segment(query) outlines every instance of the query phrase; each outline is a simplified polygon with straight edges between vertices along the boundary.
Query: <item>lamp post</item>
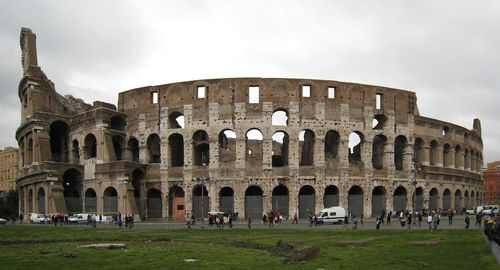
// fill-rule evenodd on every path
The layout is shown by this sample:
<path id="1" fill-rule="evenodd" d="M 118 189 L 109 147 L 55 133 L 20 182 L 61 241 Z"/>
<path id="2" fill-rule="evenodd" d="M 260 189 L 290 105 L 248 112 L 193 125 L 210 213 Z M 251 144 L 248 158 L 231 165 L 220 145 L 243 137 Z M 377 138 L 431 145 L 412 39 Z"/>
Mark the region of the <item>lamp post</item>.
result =
<path id="1" fill-rule="evenodd" d="M 196 177 L 192 179 L 198 182 L 201 182 L 201 212 L 202 222 L 201 227 L 203 230 L 204 226 L 204 199 L 205 181 L 207 181 L 207 183 L 210 179 L 210 177 Z"/>

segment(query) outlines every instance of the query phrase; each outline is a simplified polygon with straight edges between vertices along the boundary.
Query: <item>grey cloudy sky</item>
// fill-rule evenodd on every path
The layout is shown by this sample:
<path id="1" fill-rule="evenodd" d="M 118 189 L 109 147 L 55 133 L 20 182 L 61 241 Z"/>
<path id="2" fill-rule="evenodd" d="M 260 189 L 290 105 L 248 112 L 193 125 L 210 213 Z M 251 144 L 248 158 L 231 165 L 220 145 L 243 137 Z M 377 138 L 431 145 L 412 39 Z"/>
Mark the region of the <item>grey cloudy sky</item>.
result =
<path id="1" fill-rule="evenodd" d="M 3 115 L 0 119 L 0 147 L 17 146 L 14 135 L 20 121 L 20 105 L 16 87 L 22 75 L 19 42 L 20 27 L 29 27 L 36 33 L 39 65 L 55 84 L 58 92 L 79 97 L 90 103 L 96 99 L 116 104 L 119 92 L 142 86 L 200 79 L 228 77 L 284 77 L 335 80 L 393 87 L 416 92 L 421 115 L 454 123 L 470 129 L 474 117 L 482 121 L 485 163 L 500 159 L 500 73 L 500 19 L 500 1 L 487 0 L 479 1 L 459 0 L 437 1 L 218 1 L 20 1 L 0 0 L 0 105 Z"/>

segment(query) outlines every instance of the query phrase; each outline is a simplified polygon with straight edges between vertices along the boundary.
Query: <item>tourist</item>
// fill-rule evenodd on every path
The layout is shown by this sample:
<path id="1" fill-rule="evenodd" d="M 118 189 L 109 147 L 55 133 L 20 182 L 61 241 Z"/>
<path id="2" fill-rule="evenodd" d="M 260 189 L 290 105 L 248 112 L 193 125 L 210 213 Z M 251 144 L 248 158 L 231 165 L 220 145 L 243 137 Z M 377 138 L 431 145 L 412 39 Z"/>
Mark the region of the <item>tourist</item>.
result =
<path id="1" fill-rule="evenodd" d="M 467 212 L 465 219 L 465 229 L 467 230 L 469 229 L 470 221 L 469 215 Z"/>
<path id="2" fill-rule="evenodd" d="M 248 216 L 248 228 L 251 229 L 251 223 L 252 221 L 251 216 Z"/>
<path id="3" fill-rule="evenodd" d="M 382 222 L 382 220 L 380 216 L 377 216 L 376 219 L 376 230 L 379 230 L 380 229 L 380 225 Z"/>
<path id="4" fill-rule="evenodd" d="M 432 230 L 433 217 L 432 213 L 429 213 L 427 217 L 427 224 L 428 222 L 429 230 L 433 231 Z"/>

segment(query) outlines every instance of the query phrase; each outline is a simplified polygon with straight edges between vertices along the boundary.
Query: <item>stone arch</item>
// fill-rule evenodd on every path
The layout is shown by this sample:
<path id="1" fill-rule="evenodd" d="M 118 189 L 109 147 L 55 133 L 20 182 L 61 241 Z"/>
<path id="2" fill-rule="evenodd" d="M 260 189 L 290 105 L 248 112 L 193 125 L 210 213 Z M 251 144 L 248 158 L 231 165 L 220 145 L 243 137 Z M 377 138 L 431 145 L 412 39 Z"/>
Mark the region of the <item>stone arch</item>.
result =
<path id="1" fill-rule="evenodd" d="M 372 164 L 373 168 L 378 170 L 384 168 L 386 164 L 384 164 L 384 157 L 386 150 L 385 150 L 387 143 L 387 139 L 388 138 L 383 135 L 376 135 L 374 138 L 372 146 Z"/>
<path id="2" fill-rule="evenodd" d="M 193 135 L 193 162 L 194 166 L 206 166 L 209 164 L 210 160 L 210 154 L 209 137 L 206 131 L 202 130 L 197 130 Z"/>
<path id="3" fill-rule="evenodd" d="M 371 202 L 372 206 L 372 211 L 371 216 L 374 217 L 385 215 L 386 209 L 386 205 L 387 193 L 385 187 L 381 186 L 377 186 L 373 189 L 372 194 L 372 198 Z"/>
<path id="4" fill-rule="evenodd" d="M 96 158 L 97 156 L 97 140 L 94 134 L 90 133 L 88 134 L 87 134 L 84 140 L 84 153 L 85 159 Z"/>
<path id="5" fill-rule="evenodd" d="M 275 110 L 272 115 L 272 125 L 275 126 L 288 126 L 288 112 L 284 109 L 280 108 L 280 109 Z"/>
<path id="6" fill-rule="evenodd" d="M 396 137 L 394 144 L 394 159 L 395 169 L 399 171 L 406 170 L 404 160 L 405 150 L 407 147 L 407 140 L 405 136 L 400 135 Z"/>
<path id="7" fill-rule="evenodd" d="M 443 204 L 443 209 L 451 209 L 451 193 L 450 189 L 446 188 L 443 192 L 443 198 L 442 196 Z"/>
<path id="8" fill-rule="evenodd" d="M 454 204 L 453 208 L 457 210 L 461 210 L 462 206 L 461 205 L 462 197 L 462 193 L 460 189 L 458 189 L 455 191 L 454 200 Z"/>
<path id="9" fill-rule="evenodd" d="M 272 194 L 272 210 L 278 213 L 281 213 L 284 217 L 288 217 L 289 215 L 289 192 L 288 188 L 284 185 L 280 184 L 273 189 Z"/>
<path id="10" fill-rule="evenodd" d="M 116 135 L 112 137 L 113 147 L 115 156 L 115 160 L 120 161 L 118 160 L 122 160 L 123 151 L 123 147 L 124 141 L 122 137 L 117 135 Z"/>
<path id="11" fill-rule="evenodd" d="M 348 211 L 349 213 L 353 213 L 357 216 L 361 216 L 363 214 L 364 208 L 364 204 L 363 206 L 364 199 L 363 190 L 360 186 L 356 185 L 354 185 L 349 189 L 348 194 Z"/>
<path id="12" fill-rule="evenodd" d="M 471 207 L 475 208 L 476 206 L 475 192 L 473 191 L 471 191 L 470 194 L 470 201 Z"/>
<path id="13" fill-rule="evenodd" d="M 336 170 L 334 169 L 338 168 L 339 162 L 338 154 L 340 143 L 340 136 L 338 132 L 333 130 L 329 130 L 326 134 L 325 137 L 324 152 L 326 167 L 327 169 L 331 169 Z"/>
<path id="14" fill-rule="evenodd" d="M 358 131 L 355 131 L 350 133 L 349 140 L 349 151 L 348 155 L 349 163 L 354 164 L 363 164 L 362 158 L 361 157 L 362 149 L 364 141 L 364 137 L 362 133 Z"/>
<path id="15" fill-rule="evenodd" d="M 112 130 L 125 131 L 126 123 L 125 119 L 123 117 L 119 116 L 113 116 L 111 119 L 110 123 L 110 127 Z"/>
<path id="16" fill-rule="evenodd" d="M 77 139 L 74 139 L 72 142 L 72 160 L 74 164 L 79 164 L 80 160 L 80 154 L 79 143 Z"/>
<path id="17" fill-rule="evenodd" d="M 254 219 L 256 219 L 260 218 L 263 214 L 263 204 L 262 197 L 263 193 L 261 188 L 258 186 L 253 185 L 248 187 L 245 191 L 245 216 L 246 218 L 251 217 Z"/>
<path id="18" fill-rule="evenodd" d="M 415 191 L 415 199 L 414 197 L 415 202 L 414 209 L 418 211 L 422 211 L 424 208 L 424 203 L 423 188 L 421 187 L 417 187 Z"/>
<path id="19" fill-rule="evenodd" d="M 154 133 L 150 135 L 149 136 L 147 140 L 147 146 L 149 161 L 149 163 L 161 163 L 161 152 L 160 148 L 161 142 L 160 137 L 155 133 Z"/>
<path id="20" fill-rule="evenodd" d="M 44 214 L 46 213 L 45 200 L 45 191 L 41 186 L 38 190 L 37 196 L 38 208 L 38 213 Z"/>
<path id="21" fill-rule="evenodd" d="M 407 202 L 407 190 L 403 186 L 399 186 L 395 189 L 393 199 L 393 207 L 395 212 L 397 212 L 407 210 L 407 206 L 406 208 Z"/>
<path id="22" fill-rule="evenodd" d="M 438 155 L 439 157 L 438 148 L 439 146 L 437 141 L 436 140 L 432 140 L 430 143 L 430 153 L 429 157 L 430 159 L 429 161 L 431 166 L 435 166 L 438 164 L 439 160 Z"/>
<path id="23" fill-rule="evenodd" d="M 152 188 L 148 190 L 147 195 L 147 209 L 148 217 L 151 218 L 161 218 L 162 216 L 162 201 L 161 191 L 155 188 Z"/>
<path id="24" fill-rule="evenodd" d="M 168 140 L 170 159 L 170 164 L 168 164 L 172 167 L 180 167 L 184 165 L 184 140 L 182 135 L 178 133 L 174 133 L 169 136 Z"/>
<path id="25" fill-rule="evenodd" d="M 306 129 L 299 132 L 299 146 L 300 162 L 300 166 L 310 166 L 314 165 L 314 151 L 315 139 L 315 135 L 313 131 L 308 129 Z"/>
<path id="26" fill-rule="evenodd" d="M 437 189 L 438 188 L 432 188 L 429 192 L 429 209 L 433 210 L 437 210 L 438 206 L 438 201 L 439 193 Z"/>
<path id="27" fill-rule="evenodd" d="M 29 189 L 28 196 L 28 212 L 31 213 L 33 212 L 33 208 L 34 196 L 33 189 Z"/>
<path id="28" fill-rule="evenodd" d="M 471 207 L 470 204 L 469 198 L 469 194 L 468 190 L 465 190 L 464 195 L 464 207 L 467 209 Z"/>
<path id="29" fill-rule="evenodd" d="M 245 147 L 246 145 L 246 163 L 247 173 L 251 175 L 258 175 L 262 174 L 263 149 L 263 137 L 262 133 L 259 129 L 253 128 L 247 131 L 246 134 Z M 250 171 L 249 169 L 255 169 Z"/>
<path id="30" fill-rule="evenodd" d="M 464 161 L 463 150 L 462 150 L 460 145 L 456 145 L 455 148 L 455 168 L 463 168 L 464 164 Z"/>
<path id="31" fill-rule="evenodd" d="M 416 138 L 415 140 L 414 147 L 414 151 L 415 165 L 418 169 L 419 168 L 426 162 L 425 155 L 425 147 L 423 139 L 419 138 Z"/>
<path id="32" fill-rule="evenodd" d="M 273 134 L 272 139 L 272 167 L 279 167 L 288 166 L 289 152 L 289 137 L 287 133 L 283 131 L 278 131 Z"/>
<path id="33" fill-rule="evenodd" d="M 109 215 L 116 216 L 118 213 L 118 194 L 115 188 L 110 186 L 105 189 L 103 193 L 103 203 L 104 201 L 103 209 L 104 215 Z"/>
<path id="34" fill-rule="evenodd" d="M 323 200 L 324 209 L 325 208 L 327 208 L 335 206 L 339 206 L 339 190 L 337 186 L 333 185 L 330 185 L 325 188 L 325 190 Z"/>
<path id="35" fill-rule="evenodd" d="M 185 195 L 184 190 L 180 187 L 176 185 L 175 185 L 170 188 L 168 197 L 169 199 L 169 216 L 174 220 L 184 220 L 184 219 L 186 215 L 185 204 L 185 199 L 184 201 Z"/>
<path id="36" fill-rule="evenodd" d="M 87 213 L 97 213 L 97 196 L 95 190 L 91 188 L 88 188 L 85 192 L 85 210 L 83 210 Z"/>
<path id="37" fill-rule="evenodd" d="M 450 145 L 447 142 L 443 147 L 443 167 L 448 167 L 452 165 L 452 154 Z"/>
<path id="38" fill-rule="evenodd" d="M 219 192 L 219 197 L 220 211 L 225 213 L 227 214 L 232 213 L 230 214 L 234 213 L 234 190 L 230 187 L 226 186 L 226 187 L 221 188 Z"/>
<path id="39" fill-rule="evenodd" d="M 223 129 L 219 134 L 219 164 L 223 165 L 224 164 L 233 165 L 236 160 L 236 134 L 233 130 L 229 129 Z"/>
<path id="40" fill-rule="evenodd" d="M 387 116 L 386 116 L 383 114 L 377 114 L 373 116 L 375 117 L 374 118 L 372 124 L 372 129 L 377 130 L 382 130 L 386 124 L 387 122 Z"/>
<path id="41" fill-rule="evenodd" d="M 310 215 L 308 214 L 314 215 L 315 213 L 315 190 L 312 186 L 308 185 L 305 185 L 300 188 L 299 193 L 299 218 L 306 218 Z"/>
<path id="42" fill-rule="evenodd" d="M 57 121 L 52 122 L 50 126 L 50 132 L 49 130 L 51 153 L 51 160 L 57 162 L 68 162 L 69 136 L 70 128 L 66 122 L 59 120 L 55 120 Z"/>
<path id="43" fill-rule="evenodd" d="M 83 190 L 83 181 L 81 172 L 76 169 L 72 168 L 65 171 L 63 175 L 63 185 L 64 189 L 63 194 L 65 199 L 66 207 L 68 214 L 76 213 L 80 213 L 83 211 L 82 198 L 81 198 Z"/>
<path id="44" fill-rule="evenodd" d="M 168 120 L 169 120 L 168 123 L 169 128 L 174 129 L 184 128 L 185 123 L 184 120 L 185 120 L 183 115 L 181 112 L 175 111 L 171 113 L 170 114 Z"/>
<path id="45" fill-rule="evenodd" d="M 132 173 L 132 186 L 134 189 L 134 197 L 137 209 L 139 212 L 140 217 L 141 217 L 145 216 L 145 212 L 146 208 L 144 197 L 145 189 L 145 173 L 140 169 L 135 169 Z"/>
<path id="46" fill-rule="evenodd" d="M 130 137 L 127 144 L 127 149 L 128 157 L 127 159 L 132 161 L 135 162 L 139 162 L 139 144 L 138 140 L 134 137 Z"/>
<path id="47" fill-rule="evenodd" d="M 210 201 L 208 191 L 205 185 L 203 185 L 197 184 L 199 185 L 195 185 L 192 192 L 192 196 L 193 214 L 197 218 L 205 218 L 208 214 L 210 208 L 209 205 Z"/>

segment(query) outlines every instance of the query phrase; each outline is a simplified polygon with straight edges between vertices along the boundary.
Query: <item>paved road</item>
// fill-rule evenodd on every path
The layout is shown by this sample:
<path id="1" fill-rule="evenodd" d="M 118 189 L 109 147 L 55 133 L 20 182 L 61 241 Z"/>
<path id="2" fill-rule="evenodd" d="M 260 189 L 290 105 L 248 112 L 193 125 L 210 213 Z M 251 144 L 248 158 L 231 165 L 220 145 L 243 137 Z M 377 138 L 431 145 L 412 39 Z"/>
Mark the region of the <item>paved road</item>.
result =
<path id="1" fill-rule="evenodd" d="M 186 223 L 177 221 L 148 220 L 144 222 L 135 222 L 134 228 L 153 229 L 186 229 Z M 325 224 L 316 226 L 310 226 L 308 220 L 299 220 L 299 224 L 291 224 L 291 221 L 285 221 L 283 224 L 275 225 L 271 228 L 315 229 L 338 229 L 336 230 L 352 229 L 354 225 L 350 224 L 348 226 L 340 225 Z M 438 229 L 464 229 L 465 225 L 465 216 L 461 215 L 454 216 L 452 224 L 449 224 L 447 217 L 441 219 Z M 381 225 L 381 230 L 408 230 L 408 226 L 402 227 L 397 218 L 391 220 L 392 225 Z M 368 218 L 364 220 L 364 224 L 360 224 L 359 219 L 357 229 L 375 229 L 375 218 Z M 266 229 L 270 228 L 268 224 L 264 224 L 259 220 L 252 220 L 252 229 Z M 239 220 L 233 223 L 233 228 L 247 229 L 248 227 L 246 221 Z M 419 228 L 418 224 L 412 224 L 412 230 L 427 230 L 428 226 L 424 218 L 424 220 Z M 5 226 L 55 226 L 52 224 L 32 224 L 26 223 L 13 225 L 9 223 Z M 118 228 L 118 226 L 114 224 L 97 224 L 97 228 Z M 475 216 L 470 216 L 471 222 L 470 229 L 476 229 L 480 227 L 475 226 Z M 197 223 L 191 226 L 191 229 L 200 229 L 202 226 L 201 221 L 197 221 Z M 84 227 L 89 227 L 85 224 L 80 224 L 76 225 L 65 225 L 63 226 Z M 209 227 L 206 221 L 204 227 L 206 229 L 217 229 L 217 226 Z M 126 229 L 123 224 L 122 229 Z M 228 225 L 224 228 L 227 229 Z"/>

